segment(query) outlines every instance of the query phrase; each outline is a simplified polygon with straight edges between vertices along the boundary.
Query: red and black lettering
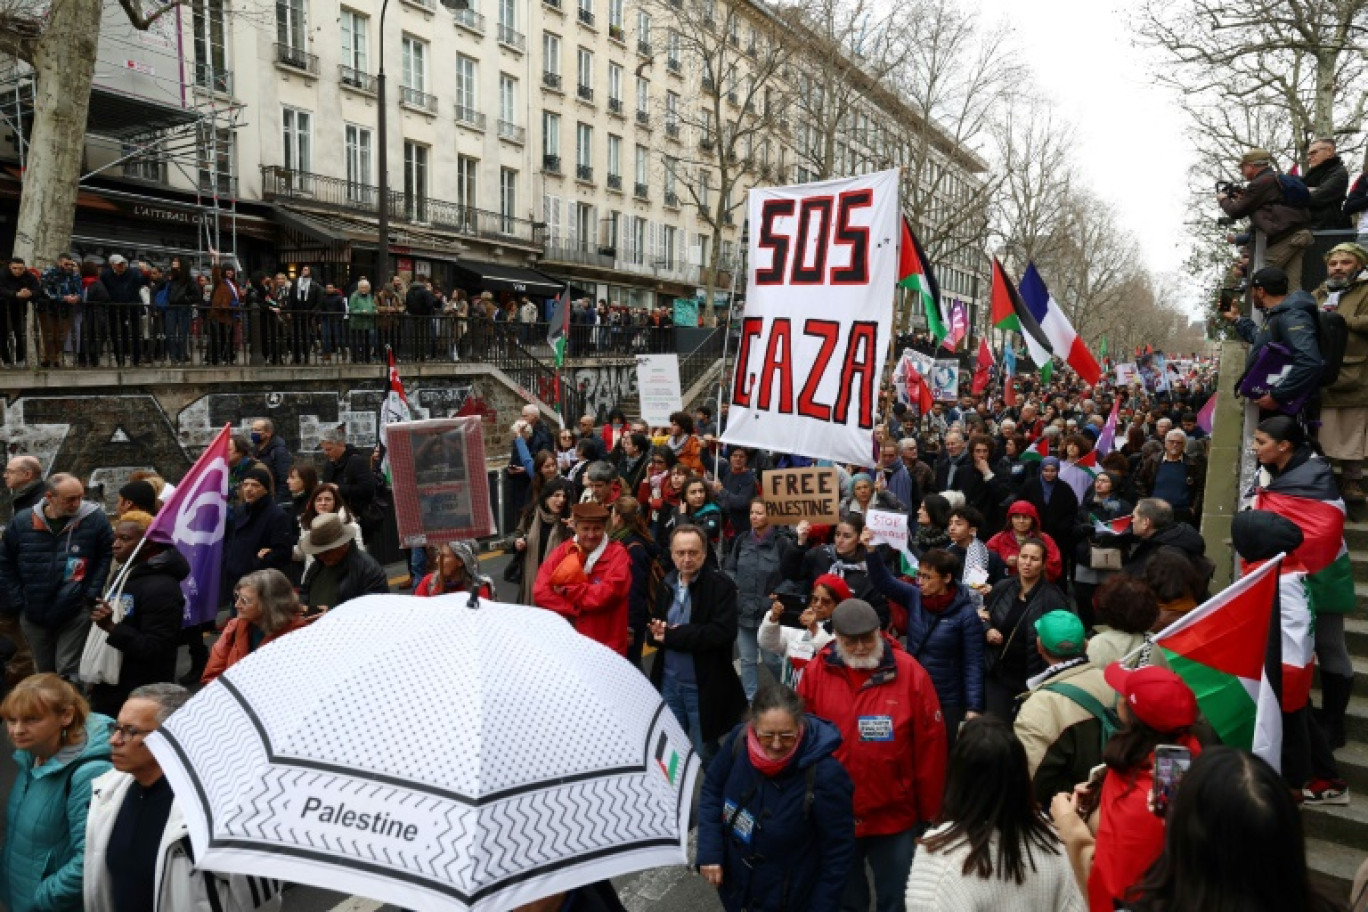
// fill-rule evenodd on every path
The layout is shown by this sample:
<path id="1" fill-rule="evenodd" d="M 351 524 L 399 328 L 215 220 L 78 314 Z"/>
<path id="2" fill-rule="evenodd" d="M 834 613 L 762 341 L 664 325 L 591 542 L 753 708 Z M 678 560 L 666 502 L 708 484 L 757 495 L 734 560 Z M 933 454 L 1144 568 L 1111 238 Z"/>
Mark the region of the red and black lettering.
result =
<path id="1" fill-rule="evenodd" d="M 840 323 L 835 321 L 817 320 L 809 319 L 804 325 L 804 335 L 821 337 L 822 345 L 810 370 L 799 397 L 798 408 L 799 414 L 824 421 L 831 421 L 832 406 L 817 402 L 815 398 L 818 387 L 830 362 L 840 334 Z"/>

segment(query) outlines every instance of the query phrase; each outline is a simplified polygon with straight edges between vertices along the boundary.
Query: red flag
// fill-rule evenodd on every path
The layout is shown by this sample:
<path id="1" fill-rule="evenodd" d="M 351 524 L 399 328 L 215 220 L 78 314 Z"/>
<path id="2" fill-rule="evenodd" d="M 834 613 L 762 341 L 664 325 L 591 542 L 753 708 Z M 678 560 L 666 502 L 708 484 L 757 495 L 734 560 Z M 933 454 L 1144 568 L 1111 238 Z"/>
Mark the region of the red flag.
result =
<path id="1" fill-rule="evenodd" d="M 914 362 L 909 358 L 904 360 L 905 372 L 904 380 L 906 387 L 909 402 L 916 405 L 919 415 L 928 414 L 932 409 L 934 400 L 929 386 L 916 368 Z"/>
<path id="2" fill-rule="evenodd" d="M 972 379 L 971 392 L 976 395 L 981 394 L 988 386 L 990 379 L 990 372 L 995 363 L 986 339 L 981 338 L 977 359 L 976 369 Z"/>

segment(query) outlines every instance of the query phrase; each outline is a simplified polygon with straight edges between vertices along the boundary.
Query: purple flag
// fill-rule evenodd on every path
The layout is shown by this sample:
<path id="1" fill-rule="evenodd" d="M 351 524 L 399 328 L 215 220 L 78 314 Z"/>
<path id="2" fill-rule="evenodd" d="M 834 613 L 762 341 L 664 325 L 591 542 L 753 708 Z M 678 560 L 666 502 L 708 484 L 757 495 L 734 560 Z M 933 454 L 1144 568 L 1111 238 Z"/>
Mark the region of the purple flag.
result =
<path id="1" fill-rule="evenodd" d="M 1118 397 L 1114 402 L 1108 418 L 1098 439 L 1095 449 L 1103 458 L 1113 451 L 1119 413 L 1120 400 Z"/>
<path id="2" fill-rule="evenodd" d="M 146 539 L 175 546 L 188 560 L 191 572 L 181 584 L 186 600 L 183 625 L 188 627 L 215 620 L 218 610 L 223 545 L 226 528 L 229 470 L 227 460 L 232 425 L 225 426 L 188 472 L 159 512 L 146 534 Z"/>
<path id="3" fill-rule="evenodd" d="M 1214 413 L 1219 393 L 1213 393 L 1197 414 L 1197 426 L 1210 436 L 1212 432 Z"/>

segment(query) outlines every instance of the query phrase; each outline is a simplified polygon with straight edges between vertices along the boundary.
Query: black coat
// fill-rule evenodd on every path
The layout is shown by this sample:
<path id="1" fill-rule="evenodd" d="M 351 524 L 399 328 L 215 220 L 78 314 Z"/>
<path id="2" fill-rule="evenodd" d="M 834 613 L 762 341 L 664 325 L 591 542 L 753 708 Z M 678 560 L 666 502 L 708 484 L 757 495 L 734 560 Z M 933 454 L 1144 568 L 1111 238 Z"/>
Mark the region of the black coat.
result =
<path id="1" fill-rule="evenodd" d="M 300 281 L 296 280 L 290 287 L 287 302 L 289 311 L 300 313 L 311 313 L 319 310 L 322 301 L 323 287 L 321 283 L 311 276 L 306 293 L 302 290 Z"/>
<path id="2" fill-rule="evenodd" d="M 294 544 L 298 541 L 299 527 L 279 506 L 266 495 L 251 504 L 243 504 L 231 510 L 228 518 L 224 550 L 224 572 L 220 587 L 225 601 L 242 576 L 255 571 L 272 568 L 285 572 L 290 562 Z M 263 559 L 257 555 L 264 548 L 271 552 Z"/>
<path id="3" fill-rule="evenodd" d="M 628 595 L 628 617 L 629 625 L 635 635 L 643 635 L 649 618 L 649 595 L 651 568 L 656 561 L 659 550 L 656 545 L 647 538 L 631 533 L 627 538 L 621 540 L 631 560 L 631 585 Z"/>
<path id="4" fill-rule="evenodd" d="M 1310 227 L 1313 231 L 1324 230 L 1344 230 L 1351 227 L 1349 218 L 1342 211 L 1349 187 L 1349 174 L 1340 157 L 1336 155 L 1307 170 L 1302 179 L 1310 191 Z"/>
<path id="5" fill-rule="evenodd" d="M 336 485 L 346 505 L 364 526 L 363 516 L 366 508 L 374 501 L 377 488 L 375 473 L 371 470 L 368 457 L 349 444 L 336 462 L 328 462 L 324 467 L 322 481 Z"/>
<path id="6" fill-rule="evenodd" d="M 276 501 L 280 503 L 288 503 L 291 495 L 288 486 L 288 478 L 294 459 L 287 445 L 278 435 L 273 434 L 258 451 L 256 457 L 271 473 L 274 483 L 273 493 Z"/>
<path id="7" fill-rule="evenodd" d="M 1062 555 L 1071 555 L 1075 523 L 1079 506 L 1077 496 L 1069 485 L 1061 479 L 1056 480 L 1049 504 L 1045 504 L 1042 479 L 1038 477 L 1029 480 L 1023 485 L 1019 498 L 1032 504 L 1040 517 L 1042 530 L 1054 539 Z"/>
<path id="8" fill-rule="evenodd" d="M 124 654 L 118 685 L 94 685 L 91 703 L 96 711 L 116 714 L 132 690 L 147 684 L 175 681 L 176 663 L 185 604 L 181 583 L 190 573 L 189 563 L 180 552 L 172 546 L 130 568 L 122 593 L 125 616 L 108 634 L 108 644 Z"/>
<path id="9" fill-rule="evenodd" d="M 327 607 L 334 608 L 352 599 L 369 594 L 385 594 L 389 592 L 388 578 L 384 568 L 371 556 L 353 544 L 341 562 L 343 572 L 339 583 L 337 604 Z M 304 605 L 313 607 L 309 600 L 309 590 L 324 566 L 321 561 L 315 559 L 303 579 L 300 589 L 301 601 Z"/>
<path id="10" fill-rule="evenodd" d="M 31 304 L 36 302 L 42 298 L 42 291 L 38 279 L 27 268 L 16 278 L 7 268 L 0 275 L 0 305 L 12 305 Z M 26 299 L 17 298 L 17 292 L 25 289 L 30 292 L 30 297 Z"/>
<path id="11" fill-rule="evenodd" d="M 1026 678 L 1045 671 L 1046 665 L 1037 648 L 1038 635 L 1034 624 L 1045 614 L 1056 610 L 1073 611 L 1068 599 L 1056 586 L 1042 578 L 1031 592 L 1019 623 L 1010 627 L 1006 624 L 1020 592 L 1020 578 L 1013 577 L 996 584 L 985 599 L 985 608 L 989 613 L 991 626 L 999 630 L 1005 642 L 1000 646 L 987 646 L 985 650 L 996 654 L 1009 647 L 1013 649 L 1023 648 L 1026 660 Z M 1009 674 L 1008 680 L 1015 684 L 1024 686 L 1024 680 L 1014 681 Z"/>
<path id="12" fill-rule="evenodd" d="M 732 661 L 732 657 L 738 629 L 736 587 L 726 576 L 706 564 L 689 587 L 691 610 L 690 623 L 668 628 L 663 641 L 648 636 L 650 643 L 663 651 L 651 668 L 651 681 L 658 689 L 662 688 L 665 663 L 663 649 L 684 652 L 693 655 L 698 685 L 702 735 L 705 741 L 717 740 L 739 722 L 748 708 L 745 693 Z M 653 619 L 665 620 L 677 587 L 677 574 L 672 573 L 660 582 L 652 615 Z"/>

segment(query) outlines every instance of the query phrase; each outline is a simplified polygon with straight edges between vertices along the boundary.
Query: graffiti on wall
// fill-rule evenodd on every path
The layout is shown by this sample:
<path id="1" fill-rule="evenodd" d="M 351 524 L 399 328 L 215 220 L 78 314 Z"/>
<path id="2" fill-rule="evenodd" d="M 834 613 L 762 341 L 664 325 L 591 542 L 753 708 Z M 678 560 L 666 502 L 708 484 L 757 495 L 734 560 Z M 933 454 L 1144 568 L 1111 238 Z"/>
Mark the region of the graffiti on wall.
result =
<path id="1" fill-rule="evenodd" d="M 268 418 L 292 453 L 317 455 L 322 432 L 345 424 L 349 442 L 365 449 L 376 443 L 377 415 L 382 395 L 379 389 L 358 389 L 339 394 L 328 392 L 253 392 L 211 393 L 194 400 L 172 420 L 152 393 L 115 396 L 24 397 L 0 406 L 0 439 L 5 440 L 8 456 L 30 454 L 39 460 L 45 474 L 68 472 L 115 493 L 137 469 L 154 469 L 170 480 L 179 479 L 225 423 L 247 428 L 253 419 Z M 498 434 L 498 414 L 472 383 L 411 390 L 408 397 L 416 418 L 482 416 L 487 438 Z"/>
<path id="2" fill-rule="evenodd" d="M 616 408 L 622 408 L 626 411 L 636 411 L 638 404 L 637 370 L 635 363 L 628 366 L 601 366 L 576 369 L 573 373 L 575 388 L 579 390 L 584 399 L 586 410 L 592 412 L 599 423 L 605 421 L 610 410 Z"/>

